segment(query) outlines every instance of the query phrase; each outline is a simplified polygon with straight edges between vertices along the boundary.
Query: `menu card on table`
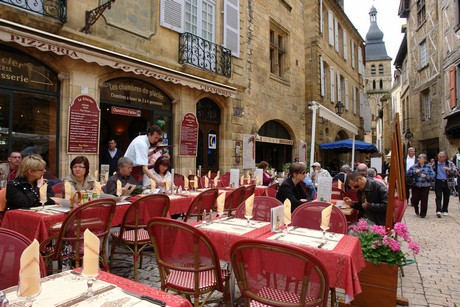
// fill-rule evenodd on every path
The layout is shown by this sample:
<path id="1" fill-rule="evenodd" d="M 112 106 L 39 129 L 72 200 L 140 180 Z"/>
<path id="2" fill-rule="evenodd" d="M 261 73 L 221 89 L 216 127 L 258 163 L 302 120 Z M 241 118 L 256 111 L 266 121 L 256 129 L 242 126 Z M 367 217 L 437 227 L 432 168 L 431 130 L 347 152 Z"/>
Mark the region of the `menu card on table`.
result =
<path id="1" fill-rule="evenodd" d="M 320 201 L 330 202 L 331 200 L 332 186 L 332 177 L 319 177 L 318 180 L 317 193 L 317 197 L 316 199 Z"/>
<path id="2" fill-rule="evenodd" d="M 281 230 L 281 226 L 283 225 L 284 219 L 284 205 L 280 205 L 282 206 L 275 207 L 271 209 L 271 214 L 270 218 L 271 224 L 271 231 L 274 232 L 280 232 Z"/>
<path id="3" fill-rule="evenodd" d="M 239 177 L 240 177 L 239 173 L 239 169 L 230 169 L 230 185 L 233 187 L 239 187 Z"/>

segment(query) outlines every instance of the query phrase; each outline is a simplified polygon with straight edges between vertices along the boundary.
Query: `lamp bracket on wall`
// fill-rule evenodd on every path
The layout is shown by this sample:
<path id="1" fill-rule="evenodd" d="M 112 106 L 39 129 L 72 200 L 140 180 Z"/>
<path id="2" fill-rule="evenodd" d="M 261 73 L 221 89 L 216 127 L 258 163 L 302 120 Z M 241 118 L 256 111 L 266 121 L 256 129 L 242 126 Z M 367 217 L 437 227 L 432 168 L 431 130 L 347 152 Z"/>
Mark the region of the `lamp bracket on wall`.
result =
<path id="1" fill-rule="evenodd" d="M 115 0 L 107 0 L 109 1 L 101 5 L 90 11 L 86 11 L 85 16 L 85 25 L 80 31 L 85 33 L 88 34 L 91 26 L 96 22 L 106 9 L 110 9 L 113 2 L 114 4 Z"/>

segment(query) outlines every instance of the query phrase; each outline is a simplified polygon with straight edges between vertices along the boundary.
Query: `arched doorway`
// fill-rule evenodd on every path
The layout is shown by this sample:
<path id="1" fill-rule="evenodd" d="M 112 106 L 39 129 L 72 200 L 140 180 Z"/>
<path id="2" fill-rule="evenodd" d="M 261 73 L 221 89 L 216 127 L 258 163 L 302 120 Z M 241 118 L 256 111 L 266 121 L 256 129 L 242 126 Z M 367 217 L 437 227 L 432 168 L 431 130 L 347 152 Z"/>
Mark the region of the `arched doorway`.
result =
<path id="1" fill-rule="evenodd" d="M 161 127 L 163 131 L 163 144 L 171 144 L 174 142 L 170 138 L 172 135 L 172 101 L 164 92 L 148 82 L 142 80 L 131 78 L 117 78 L 104 82 L 101 88 L 101 121 L 100 142 L 101 150 L 106 148 L 108 140 L 114 138 L 117 142 L 118 148 L 124 152 L 134 138 L 141 134 L 145 134 L 148 126 L 155 124 Z M 169 156 L 173 157 L 172 152 Z"/>
<path id="2" fill-rule="evenodd" d="M 219 106 L 212 100 L 208 98 L 204 98 L 199 101 L 196 106 L 196 112 L 199 125 L 198 140 L 198 145 L 196 163 L 197 168 L 201 167 L 202 175 L 210 171 L 219 171 L 219 165 L 218 157 L 219 149 L 219 129 L 221 121 L 221 115 Z"/>
<path id="3" fill-rule="evenodd" d="M 278 171 L 282 171 L 284 163 L 292 162 L 292 152 L 293 142 L 287 129 L 281 124 L 274 119 L 263 124 L 258 132 L 259 138 L 256 142 L 256 165 L 262 161 L 268 162 L 271 167 Z"/>

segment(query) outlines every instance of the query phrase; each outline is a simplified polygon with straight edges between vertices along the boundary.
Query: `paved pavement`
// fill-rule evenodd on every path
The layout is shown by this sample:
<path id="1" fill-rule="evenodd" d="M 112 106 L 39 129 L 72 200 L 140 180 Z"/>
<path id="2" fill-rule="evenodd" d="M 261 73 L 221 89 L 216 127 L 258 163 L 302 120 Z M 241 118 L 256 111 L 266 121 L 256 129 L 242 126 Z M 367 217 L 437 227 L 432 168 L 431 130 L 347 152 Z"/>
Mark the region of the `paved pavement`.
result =
<path id="1" fill-rule="evenodd" d="M 411 237 L 420 244 L 421 253 L 415 258 L 417 263 L 404 267 L 405 276 L 399 278 L 399 294 L 409 300 L 409 306 L 460 306 L 460 207 L 458 197 L 450 196 L 449 215 L 437 218 L 435 212 L 435 196 L 433 191 L 430 191 L 427 217 L 423 219 L 415 215 L 413 207 L 408 207 L 402 221 L 407 224 Z M 139 281 L 156 288 L 160 288 L 158 269 L 151 257 L 144 257 L 144 267 L 139 270 Z M 127 264 L 128 268 L 113 268 L 112 273 L 133 279 L 132 264 Z M 339 296 L 342 291 L 338 291 Z"/>

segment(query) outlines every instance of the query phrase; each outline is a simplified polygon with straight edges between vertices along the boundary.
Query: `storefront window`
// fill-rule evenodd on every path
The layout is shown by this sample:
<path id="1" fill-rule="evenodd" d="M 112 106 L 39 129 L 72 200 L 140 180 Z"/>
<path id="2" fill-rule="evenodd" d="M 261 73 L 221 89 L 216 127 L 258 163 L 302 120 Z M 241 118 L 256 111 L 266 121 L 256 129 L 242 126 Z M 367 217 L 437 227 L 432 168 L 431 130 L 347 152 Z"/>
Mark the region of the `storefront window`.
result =
<path id="1" fill-rule="evenodd" d="M 59 82 L 56 74 L 42 63 L 22 53 L 4 46 L 0 46 L 0 150 L 1 160 L 5 161 L 10 151 L 22 151 L 27 148 L 29 152 L 36 152 L 42 155 L 48 166 L 48 172 L 53 175 L 57 174 L 58 157 L 57 128 L 59 109 Z"/>

